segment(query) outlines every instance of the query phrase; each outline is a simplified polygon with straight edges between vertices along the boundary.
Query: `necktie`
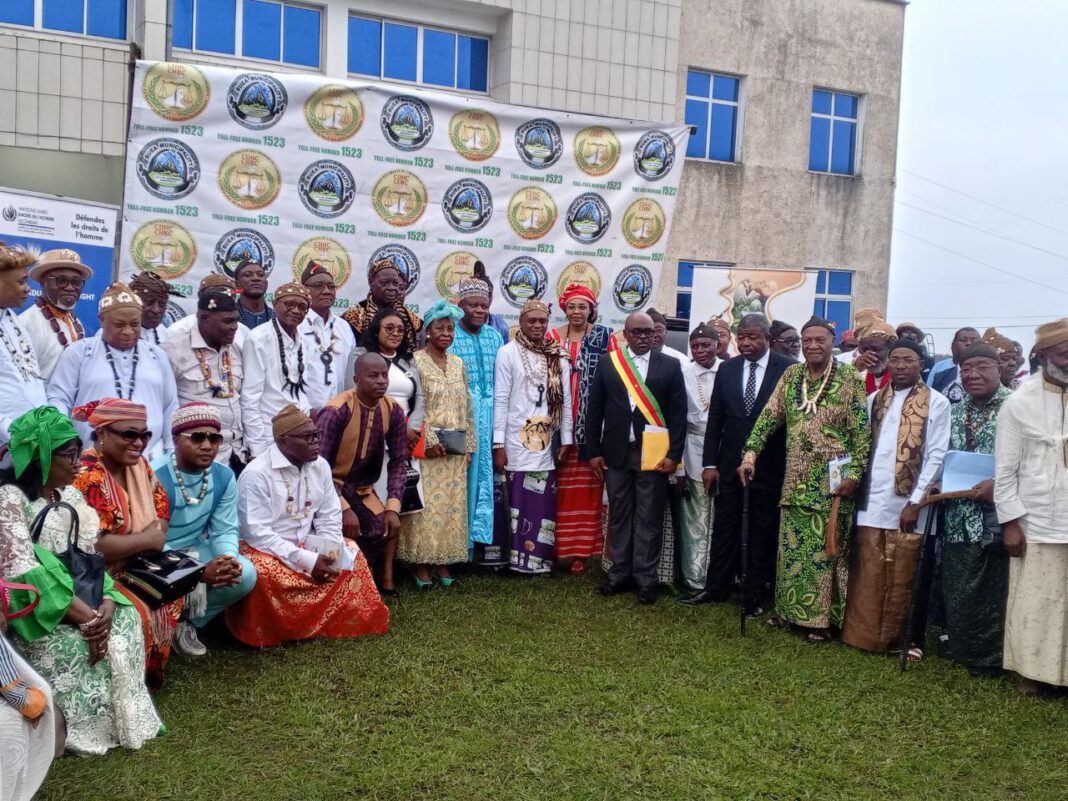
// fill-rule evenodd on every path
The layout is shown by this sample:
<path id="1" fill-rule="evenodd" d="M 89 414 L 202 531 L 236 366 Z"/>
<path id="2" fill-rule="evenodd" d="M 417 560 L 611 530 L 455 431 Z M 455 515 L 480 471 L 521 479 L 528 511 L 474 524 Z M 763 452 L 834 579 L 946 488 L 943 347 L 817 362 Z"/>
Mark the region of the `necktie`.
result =
<path id="1" fill-rule="evenodd" d="M 751 414 L 756 400 L 756 374 L 757 362 L 748 362 L 749 367 L 749 371 L 744 392 L 743 401 L 747 417 Z"/>

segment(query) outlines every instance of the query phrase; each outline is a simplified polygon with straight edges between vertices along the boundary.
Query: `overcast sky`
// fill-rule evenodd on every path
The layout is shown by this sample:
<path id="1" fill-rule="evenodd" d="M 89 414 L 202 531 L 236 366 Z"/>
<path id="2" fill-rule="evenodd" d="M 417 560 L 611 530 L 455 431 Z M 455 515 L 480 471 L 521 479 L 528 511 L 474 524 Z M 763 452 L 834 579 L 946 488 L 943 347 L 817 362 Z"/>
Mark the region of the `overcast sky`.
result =
<path id="1" fill-rule="evenodd" d="M 954 329 L 970 324 L 981 331 L 989 324 L 1030 348 L 1035 325 L 1068 314 L 1068 0 L 913 0 L 906 13 L 901 122 L 888 317 L 896 323 L 909 318 L 934 335 L 938 350 L 946 350 Z"/>

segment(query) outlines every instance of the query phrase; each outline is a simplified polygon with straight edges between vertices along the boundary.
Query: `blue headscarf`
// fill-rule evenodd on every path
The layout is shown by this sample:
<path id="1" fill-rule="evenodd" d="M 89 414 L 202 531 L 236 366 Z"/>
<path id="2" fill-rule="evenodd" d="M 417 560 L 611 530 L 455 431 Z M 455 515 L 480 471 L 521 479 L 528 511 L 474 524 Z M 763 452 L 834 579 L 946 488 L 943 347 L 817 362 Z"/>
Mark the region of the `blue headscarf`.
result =
<path id="1" fill-rule="evenodd" d="M 424 313 L 423 318 L 424 325 L 428 327 L 431 322 L 439 319 L 448 318 L 457 321 L 463 318 L 464 314 L 462 310 L 457 306 L 444 299 L 439 299 Z"/>

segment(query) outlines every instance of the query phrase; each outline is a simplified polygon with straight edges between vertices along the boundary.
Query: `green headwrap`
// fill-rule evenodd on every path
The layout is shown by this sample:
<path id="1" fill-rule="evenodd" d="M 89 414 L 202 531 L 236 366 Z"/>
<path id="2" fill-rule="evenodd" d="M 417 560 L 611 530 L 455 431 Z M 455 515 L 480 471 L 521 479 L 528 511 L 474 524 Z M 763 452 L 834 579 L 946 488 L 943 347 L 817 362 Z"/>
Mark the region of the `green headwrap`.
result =
<path id="1" fill-rule="evenodd" d="M 39 461 L 43 479 L 47 481 L 50 474 L 51 460 L 53 451 L 79 436 L 70 419 L 53 406 L 45 405 L 36 408 L 18 417 L 10 424 L 8 449 L 12 457 L 16 477 L 20 477 L 31 462 L 35 460 Z"/>

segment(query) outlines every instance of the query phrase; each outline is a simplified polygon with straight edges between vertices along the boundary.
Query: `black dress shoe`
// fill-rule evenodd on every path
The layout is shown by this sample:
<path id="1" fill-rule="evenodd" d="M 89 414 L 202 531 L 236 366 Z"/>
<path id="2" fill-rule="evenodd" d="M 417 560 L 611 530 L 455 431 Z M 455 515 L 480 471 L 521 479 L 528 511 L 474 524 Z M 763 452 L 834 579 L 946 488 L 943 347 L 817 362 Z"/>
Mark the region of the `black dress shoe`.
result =
<path id="1" fill-rule="evenodd" d="M 597 592 L 601 595 L 606 597 L 616 595 L 626 592 L 628 588 L 625 583 L 617 583 L 609 581 L 605 581 L 598 587 Z"/>
<path id="2" fill-rule="evenodd" d="M 691 596 L 676 599 L 677 603 L 688 606 L 704 605 L 718 602 L 718 600 L 712 592 L 708 590 L 703 590 Z"/>
<path id="3" fill-rule="evenodd" d="M 649 605 L 657 603 L 658 592 L 656 587 L 647 587 L 643 588 L 640 588 L 637 593 L 638 604 Z"/>

